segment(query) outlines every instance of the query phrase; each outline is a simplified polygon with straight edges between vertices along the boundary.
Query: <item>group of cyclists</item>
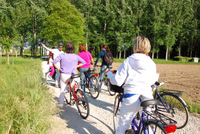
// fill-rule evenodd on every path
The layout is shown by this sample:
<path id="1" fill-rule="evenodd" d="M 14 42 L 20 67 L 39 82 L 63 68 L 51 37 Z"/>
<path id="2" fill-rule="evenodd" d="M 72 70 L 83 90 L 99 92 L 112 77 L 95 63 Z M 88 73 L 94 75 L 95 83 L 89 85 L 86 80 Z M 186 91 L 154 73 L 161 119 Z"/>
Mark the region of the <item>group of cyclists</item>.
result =
<path id="1" fill-rule="evenodd" d="M 71 74 L 75 74 L 77 68 L 80 73 L 80 81 L 81 87 L 85 92 L 84 83 L 84 77 L 88 74 L 92 63 L 95 67 L 97 64 L 99 59 L 102 58 L 102 62 L 100 76 L 100 82 L 103 78 L 105 73 L 110 80 L 110 83 L 114 85 L 121 86 L 123 85 L 124 92 L 124 96 L 120 113 L 119 125 L 115 133 L 118 134 L 124 134 L 126 130 L 128 130 L 130 126 L 131 122 L 133 118 L 140 109 L 141 99 L 144 100 L 153 99 L 152 90 L 151 85 L 155 83 L 158 79 L 156 69 L 156 65 L 153 61 L 148 55 L 151 49 L 151 45 L 149 40 L 145 37 L 139 36 L 134 39 L 133 44 L 133 54 L 126 58 L 120 66 L 115 74 L 109 69 L 104 60 L 105 51 L 110 53 L 109 46 L 103 45 L 99 54 L 96 61 L 94 62 L 93 58 L 90 52 L 86 51 L 86 46 L 82 44 L 79 47 L 79 54 L 74 54 L 75 50 L 75 45 L 71 42 L 67 42 L 65 45 L 65 52 L 62 51 L 63 45 L 62 43 L 58 43 L 58 49 L 51 49 L 47 47 L 43 44 L 41 44 L 45 49 L 53 53 L 53 59 L 52 63 L 56 69 L 56 87 L 58 87 L 58 83 L 60 78 L 60 89 L 59 104 L 61 108 L 63 107 L 65 92 L 67 82 L 70 78 Z"/>

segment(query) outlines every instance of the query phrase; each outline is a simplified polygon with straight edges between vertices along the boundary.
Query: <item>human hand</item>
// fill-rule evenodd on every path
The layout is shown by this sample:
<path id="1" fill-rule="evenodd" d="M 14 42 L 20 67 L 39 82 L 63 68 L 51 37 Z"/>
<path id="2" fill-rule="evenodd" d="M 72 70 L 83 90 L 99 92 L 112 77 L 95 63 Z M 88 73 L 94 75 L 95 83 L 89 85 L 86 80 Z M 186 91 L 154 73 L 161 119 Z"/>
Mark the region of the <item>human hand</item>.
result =
<path id="1" fill-rule="evenodd" d="M 107 68 L 105 72 L 106 73 L 111 70 L 108 68 Z"/>

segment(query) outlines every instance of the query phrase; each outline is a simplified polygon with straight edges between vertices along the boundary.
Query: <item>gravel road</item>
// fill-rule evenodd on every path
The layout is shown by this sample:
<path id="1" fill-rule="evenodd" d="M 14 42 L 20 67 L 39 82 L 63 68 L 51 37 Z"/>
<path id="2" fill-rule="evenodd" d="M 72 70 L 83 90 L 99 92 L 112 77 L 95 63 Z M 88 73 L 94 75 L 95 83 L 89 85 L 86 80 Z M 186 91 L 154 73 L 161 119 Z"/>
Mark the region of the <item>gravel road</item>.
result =
<path id="1" fill-rule="evenodd" d="M 52 116 L 53 125 L 52 126 L 48 133 L 55 134 L 108 134 L 112 134 L 113 132 L 113 113 L 112 115 L 113 110 L 114 96 L 110 96 L 104 85 L 98 98 L 96 99 L 91 98 L 91 96 L 87 93 L 88 91 L 86 90 L 86 95 L 89 101 L 90 113 L 89 117 L 85 120 L 81 118 L 79 114 L 75 105 L 73 106 L 64 105 L 64 109 L 59 112 L 61 113 Z M 190 114 L 188 123 L 186 127 L 180 130 L 178 130 L 173 134 L 200 134 L 200 117 L 199 115 L 193 116 L 195 115 Z M 59 92 L 59 88 L 55 88 L 54 85 L 55 84 L 52 80 L 49 86 L 48 84 L 50 90 L 55 96 L 55 100 L 58 101 Z M 46 65 L 46 62 L 42 62 L 42 67 L 44 73 L 48 69 Z"/>

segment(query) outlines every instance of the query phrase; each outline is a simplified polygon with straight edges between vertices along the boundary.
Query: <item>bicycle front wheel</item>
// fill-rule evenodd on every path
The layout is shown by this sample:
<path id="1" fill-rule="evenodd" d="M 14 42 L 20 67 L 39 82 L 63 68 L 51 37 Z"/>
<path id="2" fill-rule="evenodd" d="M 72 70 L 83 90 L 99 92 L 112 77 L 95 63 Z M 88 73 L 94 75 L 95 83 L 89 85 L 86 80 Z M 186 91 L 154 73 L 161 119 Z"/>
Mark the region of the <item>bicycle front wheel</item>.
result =
<path id="1" fill-rule="evenodd" d="M 45 80 L 47 84 L 50 84 L 51 79 L 48 77 L 50 73 L 51 72 L 46 72 L 45 75 Z"/>
<path id="2" fill-rule="evenodd" d="M 117 92 L 111 91 L 111 86 L 109 81 L 108 79 L 107 85 L 109 94 L 112 96 L 114 96 L 116 93 Z"/>
<path id="3" fill-rule="evenodd" d="M 146 122 L 144 122 L 145 124 L 142 129 L 141 129 L 139 134 L 167 134 L 167 133 L 164 128 L 164 126 L 157 121 L 153 120 L 149 120 Z"/>
<path id="4" fill-rule="evenodd" d="M 188 122 L 189 114 L 187 106 L 181 97 L 178 96 L 171 93 L 165 92 L 161 94 L 161 100 L 163 103 L 163 105 L 159 105 L 157 108 L 159 112 L 162 111 L 164 110 L 162 109 L 167 109 L 162 113 L 176 121 L 177 122 L 176 127 L 177 125 L 177 129 L 180 129 L 186 126 L 187 122 Z"/>
<path id="5" fill-rule="evenodd" d="M 113 120 L 114 132 L 116 132 L 118 126 L 120 114 L 121 104 L 120 100 L 121 96 L 119 93 L 115 98 L 113 110 Z"/>
<path id="6" fill-rule="evenodd" d="M 67 104 L 71 105 L 71 102 L 72 94 L 70 90 L 69 85 L 67 84 L 65 92 L 65 100 Z"/>
<path id="7" fill-rule="evenodd" d="M 89 113 L 89 105 L 88 101 L 84 92 L 79 89 L 77 89 L 76 94 L 77 94 L 76 103 L 77 108 L 79 113 L 80 113 L 80 116 L 84 119 L 86 119 L 88 117 Z"/>
<path id="8" fill-rule="evenodd" d="M 91 76 L 89 79 L 89 87 L 88 87 L 90 94 L 92 97 L 92 98 L 96 99 L 99 95 L 99 87 L 100 89 L 99 85 L 98 78 L 94 76 Z"/>

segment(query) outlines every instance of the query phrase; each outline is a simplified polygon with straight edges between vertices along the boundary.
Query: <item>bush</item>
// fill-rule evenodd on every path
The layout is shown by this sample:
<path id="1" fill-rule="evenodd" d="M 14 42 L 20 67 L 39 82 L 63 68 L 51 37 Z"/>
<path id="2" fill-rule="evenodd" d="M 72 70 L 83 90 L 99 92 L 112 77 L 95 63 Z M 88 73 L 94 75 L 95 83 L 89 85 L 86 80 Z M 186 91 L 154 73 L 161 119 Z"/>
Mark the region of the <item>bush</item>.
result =
<path id="1" fill-rule="evenodd" d="M 187 57 L 179 56 L 175 56 L 173 59 L 173 60 L 178 61 L 188 62 L 193 59 L 191 58 L 193 57 Z"/>

